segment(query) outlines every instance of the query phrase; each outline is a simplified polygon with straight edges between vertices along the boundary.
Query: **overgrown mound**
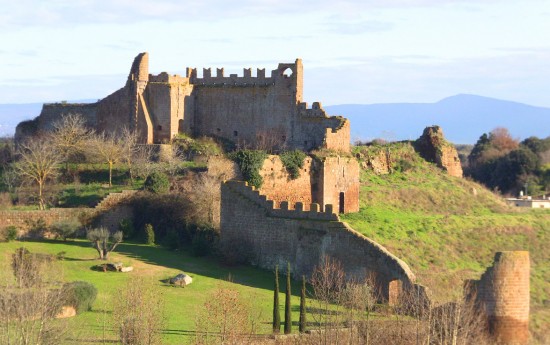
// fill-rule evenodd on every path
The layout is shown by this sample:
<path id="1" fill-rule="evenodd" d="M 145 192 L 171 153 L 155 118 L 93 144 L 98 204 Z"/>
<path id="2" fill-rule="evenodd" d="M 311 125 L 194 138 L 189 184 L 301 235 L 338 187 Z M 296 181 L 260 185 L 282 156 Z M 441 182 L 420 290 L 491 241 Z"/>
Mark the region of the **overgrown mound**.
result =
<path id="1" fill-rule="evenodd" d="M 501 198 L 482 186 L 469 180 L 450 176 L 434 165 L 425 161 L 407 142 L 370 147 L 357 147 L 355 152 L 362 161 L 360 203 L 361 209 L 360 213 L 341 215 L 342 219 L 350 224 L 353 228 L 378 242 L 409 264 L 421 283 L 429 286 L 435 298 L 441 300 L 459 296 L 462 292 L 463 279 L 476 278 L 491 264 L 495 252 L 505 250 L 530 250 L 533 265 L 531 285 L 532 295 L 533 327 L 539 329 L 550 325 L 550 313 L 544 305 L 550 298 L 550 271 L 547 264 L 550 260 L 550 255 L 545 247 L 550 241 L 550 212 L 546 210 L 531 210 L 512 208 L 506 205 Z M 389 171 L 383 175 L 372 170 L 372 158 L 385 157 Z"/>

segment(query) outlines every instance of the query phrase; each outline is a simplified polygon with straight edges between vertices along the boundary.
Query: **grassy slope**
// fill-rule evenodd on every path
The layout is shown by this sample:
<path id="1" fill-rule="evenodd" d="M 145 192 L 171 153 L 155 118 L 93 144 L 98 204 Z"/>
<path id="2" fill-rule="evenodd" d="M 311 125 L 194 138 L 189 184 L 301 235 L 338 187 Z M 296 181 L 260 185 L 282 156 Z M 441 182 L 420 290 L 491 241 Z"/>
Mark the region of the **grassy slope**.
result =
<path id="1" fill-rule="evenodd" d="M 408 152 L 404 156 L 412 162 L 412 168 L 387 175 L 377 176 L 371 172 L 363 171 L 361 177 L 361 209 L 359 213 L 346 215 L 341 218 L 358 231 L 375 240 L 408 263 L 420 282 L 430 287 L 436 299 L 455 298 L 461 294 L 462 280 L 477 277 L 492 263 L 494 252 L 506 250 L 530 250 L 532 265 L 531 276 L 532 326 L 534 330 L 542 330 L 550 325 L 550 309 L 542 304 L 550 299 L 550 253 L 547 248 L 550 243 L 550 211 L 509 208 L 495 195 L 481 186 L 465 179 L 450 177 L 433 165 Z"/>
<path id="2" fill-rule="evenodd" d="M 0 282 L 10 274 L 10 255 L 19 247 L 24 246 L 32 252 L 38 252 L 55 254 L 62 251 L 66 251 L 66 259 L 60 263 L 60 278 L 64 281 L 84 280 L 92 283 L 99 289 L 98 297 L 91 312 L 84 313 L 69 321 L 72 329 L 76 329 L 79 343 L 89 343 L 101 337 L 103 316 L 107 318 L 107 339 L 115 339 L 116 335 L 109 325 L 112 308 L 112 301 L 118 291 L 131 275 L 138 275 L 150 280 L 159 296 L 163 296 L 167 321 L 164 332 L 164 343 L 169 344 L 189 343 L 193 341 L 196 311 L 202 307 L 210 293 L 220 285 L 238 290 L 244 298 L 252 301 L 256 309 L 255 313 L 261 313 L 258 319 L 261 333 L 270 333 L 271 327 L 273 290 L 273 273 L 249 267 L 222 267 L 213 259 L 192 257 L 183 252 L 175 252 L 156 247 L 151 247 L 135 244 L 120 244 L 110 261 L 119 261 L 136 268 L 132 273 L 99 272 L 89 269 L 102 261 L 96 259 L 97 253 L 86 241 L 64 242 L 54 241 L 32 242 L 17 242 L 0 243 Z M 185 288 L 175 288 L 160 282 L 182 271 L 188 273 L 194 278 L 193 284 Z M 294 329 L 297 330 L 299 302 L 299 282 L 293 282 L 293 297 L 292 304 Z M 281 313 L 284 320 L 284 293 L 280 293 Z M 283 275 L 280 282 L 280 287 L 285 285 Z M 232 282 L 227 281 L 229 274 Z"/>

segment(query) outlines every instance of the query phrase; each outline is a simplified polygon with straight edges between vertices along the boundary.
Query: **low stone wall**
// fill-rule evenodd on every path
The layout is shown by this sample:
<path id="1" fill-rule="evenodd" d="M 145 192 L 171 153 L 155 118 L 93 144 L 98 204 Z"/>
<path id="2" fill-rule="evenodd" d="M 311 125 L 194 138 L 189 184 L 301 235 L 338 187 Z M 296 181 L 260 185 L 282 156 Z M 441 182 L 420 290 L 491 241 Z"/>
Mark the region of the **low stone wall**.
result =
<path id="1" fill-rule="evenodd" d="M 326 205 L 324 212 L 319 212 L 320 208 L 318 204 L 311 204 L 309 211 L 303 211 L 303 203 L 297 203 L 294 209 L 289 209 L 288 204 L 281 202 L 281 208 L 274 208 L 274 203 L 242 181 L 228 181 L 222 184 L 221 244 L 230 250 L 236 250 L 252 264 L 271 270 L 277 265 L 284 270 L 288 261 L 291 265 L 293 275 L 298 277 L 302 275 L 310 276 L 316 266 L 326 257 L 338 260 L 348 276 L 360 279 L 368 276 L 375 280 L 383 299 L 387 300 L 389 295 L 388 287 L 390 282 L 396 280 L 402 281 L 404 288 L 413 286 L 415 277 L 407 265 L 380 245 L 349 227 L 346 223 L 339 221 L 339 217 L 334 213 L 332 205 Z"/>
<path id="2" fill-rule="evenodd" d="M 111 193 L 93 208 L 53 208 L 46 210 L 34 210 L 30 211 L 14 210 L 4 210 L 0 211 L 0 228 L 5 228 L 11 226 L 15 226 L 18 231 L 18 237 L 26 237 L 37 222 L 43 221 L 46 227 L 48 227 L 58 222 L 74 220 L 78 220 L 82 223 L 89 219 L 94 219 L 98 225 L 105 226 L 112 230 L 117 230 L 120 220 L 132 218 L 132 209 L 123 203 L 137 192 L 133 190 L 126 190 L 119 193 Z"/>

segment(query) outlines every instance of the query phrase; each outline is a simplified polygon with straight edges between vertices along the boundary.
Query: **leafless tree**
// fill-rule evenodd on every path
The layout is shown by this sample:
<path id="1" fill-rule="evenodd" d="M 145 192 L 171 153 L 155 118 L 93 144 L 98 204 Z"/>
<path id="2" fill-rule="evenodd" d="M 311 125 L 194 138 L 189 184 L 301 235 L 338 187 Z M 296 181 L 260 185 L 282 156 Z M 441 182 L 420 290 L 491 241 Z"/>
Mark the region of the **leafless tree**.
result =
<path id="1" fill-rule="evenodd" d="M 53 130 L 51 134 L 51 138 L 53 146 L 60 153 L 62 160 L 67 164 L 75 155 L 84 153 L 86 145 L 93 134 L 92 130 L 86 126 L 86 121 L 81 114 L 76 114 L 72 113 L 62 117 L 60 120 L 53 122 Z"/>
<path id="2" fill-rule="evenodd" d="M 154 282 L 146 280 L 140 277 L 131 277 L 125 286 L 117 293 L 114 305 L 113 318 L 115 328 L 118 332 L 119 336 L 119 341 L 124 345 L 151 345 L 162 344 L 162 330 L 165 323 L 163 295 L 159 295 L 158 290 L 154 289 Z"/>
<path id="3" fill-rule="evenodd" d="M 132 174 L 136 176 L 144 179 L 152 173 L 158 169 L 158 164 L 154 162 L 153 158 L 154 156 L 154 147 L 151 145 L 137 145 L 132 164 Z"/>
<path id="4" fill-rule="evenodd" d="M 119 140 L 123 147 L 125 152 L 123 156 L 123 160 L 126 164 L 128 168 L 129 172 L 130 181 L 133 181 L 134 175 L 134 163 L 136 159 L 141 146 L 138 146 L 139 140 L 139 136 L 137 131 L 133 131 L 126 127 L 125 126 L 122 130 Z"/>
<path id="5" fill-rule="evenodd" d="M 0 277 L 0 336 L 0 344 L 27 345 L 33 344 L 44 345 L 61 344 L 68 333 L 67 323 L 62 320 L 53 320 L 60 311 L 64 300 L 60 284 L 46 278 L 54 276 L 53 261 L 32 254 L 22 248 L 13 256 L 12 270 L 15 275 L 11 279 L 8 275 L 9 269 L 2 267 Z"/>
<path id="6" fill-rule="evenodd" d="M 87 154 L 96 161 L 108 164 L 109 168 L 109 186 L 112 186 L 112 170 L 114 165 L 124 159 L 126 152 L 125 146 L 120 137 L 115 133 L 106 134 L 102 132 L 101 134 L 97 134 L 92 137 L 87 148 Z"/>
<path id="7" fill-rule="evenodd" d="M 17 151 L 18 160 L 13 165 L 14 171 L 24 180 L 29 181 L 38 185 L 38 192 L 39 208 L 44 210 L 46 205 L 43 193 L 46 182 L 57 175 L 61 158 L 59 154 L 50 141 L 38 138 L 34 138 L 24 143 L 21 143 Z"/>
<path id="8" fill-rule="evenodd" d="M 87 235 L 87 239 L 92 242 L 93 246 L 98 252 L 99 258 L 103 260 L 107 260 L 110 252 L 111 252 L 122 242 L 123 236 L 122 231 L 118 231 L 112 234 L 108 229 L 104 227 L 88 230 Z"/>
<path id="9" fill-rule="evenodd" d="M 250 344 L 252 337 L 256 332 L 257 325 L 256 321 L 260 317 L 254 317 L 252 310 L 251 305 L 242 298 L 239 292 L 229 288 L 218 286 L 211 294 L 205 303 L 202 309 L 197 313 L 196 322 L 196 333 L 195 344 L 205 345 L 210 344 L 228 344 L 233 345 Z"/>

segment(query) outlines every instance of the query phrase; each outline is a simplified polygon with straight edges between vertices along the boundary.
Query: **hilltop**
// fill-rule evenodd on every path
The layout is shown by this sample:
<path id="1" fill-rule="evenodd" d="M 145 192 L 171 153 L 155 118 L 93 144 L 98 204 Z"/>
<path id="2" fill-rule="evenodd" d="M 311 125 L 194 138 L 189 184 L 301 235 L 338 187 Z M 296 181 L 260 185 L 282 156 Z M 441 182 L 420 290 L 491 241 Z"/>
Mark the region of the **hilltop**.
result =
<path id="1" fill-rule="evenodd" d="M 461 294 L 464 279 L 477 279 L 491 263 L 495 252 L 506 250 L 529 250 L 532 262 L 531 281 L 531 328 L 542 330 L 550 324 L 550 311 L 547 306 L 550 293 L 550 270 L 547 265 L 550 260 L 550 254 L 546 247 L 550 240 L 550 211 L 518 209 L 507 206 L 500 197 L 478 184 L 469 180 L 450 176 L 434 165 L 425 161 L 417 154 L 409 143 L 394 143 L 383 146 L 355 147 L 355 153 L 363 156 L 384 149 L 393 157 L 391 174 L 377 174 L 364 164 L 361 173 L 360 212 L 340 216 L 356 230 L 383 245 L 400 258 L 409 264 L 421 284 L 429 286 L 436 300 L 455 298 Z"/>

